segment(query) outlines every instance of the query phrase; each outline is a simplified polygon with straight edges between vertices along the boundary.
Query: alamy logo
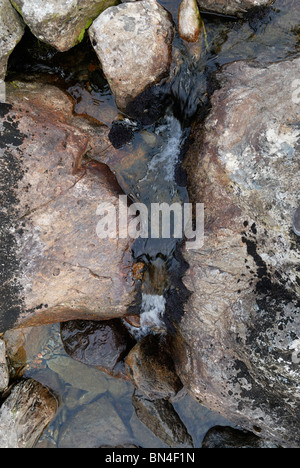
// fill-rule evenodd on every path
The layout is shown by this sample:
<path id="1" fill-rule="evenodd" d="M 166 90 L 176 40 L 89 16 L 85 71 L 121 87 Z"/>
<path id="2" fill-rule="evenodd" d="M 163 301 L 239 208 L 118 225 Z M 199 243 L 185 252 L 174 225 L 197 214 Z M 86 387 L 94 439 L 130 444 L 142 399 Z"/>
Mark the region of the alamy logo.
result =
<path id="1" fill-rule="evenodd" d="M 6 101 L 6 85 L 4 81 L 2 80 L 0 80 L 0 103 L 5 103 Z"/>
<path id="2" fill-rule="evenodd" d="M 166 203 L 152 203 L 149 209 L 144 203 L 134 203 L 128 207 L 127 204 L 127 196 L 119 196 L 119 206 L 117 207 L 110 202 L 102 203 L 98 206 L 96 213 L 100 218 L 96 230 L 98 237 L 102 239 L 110 238 L 114 239 L 118 238 L 123 239 L 130 238 L 135 239 L 139 238 L 148 239 L 181 239 L 185 236 L 187 240 L 186 245 L 186 249 L 200 249 L 204 243 L 204 204 L 196 204 L 195 209 L 193 214 L 193 205 L 188 203 L 184 204 L 176 203 L 169 205 Z"/>
<path id="3" fill-rule="evenodd" d="M 292 99 L 293 103 L 298 104 L 300 104 L 300 79 L 297 79 L 292 82 L 292 88 L 293 90 L 292 95 Z"/>

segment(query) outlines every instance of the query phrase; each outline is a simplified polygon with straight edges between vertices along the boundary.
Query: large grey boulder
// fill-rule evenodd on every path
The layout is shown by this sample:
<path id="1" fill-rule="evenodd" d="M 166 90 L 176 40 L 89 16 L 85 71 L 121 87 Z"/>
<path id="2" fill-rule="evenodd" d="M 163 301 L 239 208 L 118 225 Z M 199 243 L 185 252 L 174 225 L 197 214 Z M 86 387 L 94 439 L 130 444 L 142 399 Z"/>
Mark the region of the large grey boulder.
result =
<path id="1" fill-rule="evenodd" d="M 0 81 L 5 79 L 7 69 L 7 65 L 8 59 L 17 44 L 21 39 L 24 33 L 25 26 L 21 18 L 12 6 L 8 0 L 0 0 Z"/>
<path id="2" fill-rule="evenodd" d="M 192 200 L 205 203 L 205 240 L 203 249 L 184 252 L 190 267 L 183 282 L 193 294 L 186 305 L 185 315 L 179 325 L 173 353 L 178 374 L 189 391 L 206 406 L 220 413 L 236 424 L 262 437 L 288 447 L 299 446 L 300 386 L 300 314 L 299 238 L 293 233 L 292 222 L 295 210 L 299 204 L 300 142 L 299 118 L 300 109 L 295 90 L 296 81 L 299 76 L 300 58 L 264 67 L 240 62 L 227 66 L 219 76 L 221 88 L 212 95 L 212 109 L 203 126 L 197 127 L 194 133 L 195 141 L 187 160 Z"/>
<path id="3" fill-rule="evenodd" d="M 70 49 L 77 44 L 83 39 L 85 32 L 100 13 L 108 7 L 115 4 L 118 0 L 15 0 L 11 0 L 12 4 L 20 14 L 35 36 L 42 41 L 54 47 L 62 52 Z"/>
<path id="4" fill-rule="evenodd" d="M 275 0 L 197 0 L 199 6 L 201 10 L 219 13 L 227 15 L 235 15 L 239 16 L 251 9 L 255 7 L 264 7 L 274 3 Z"/>
<path id="5" fill-rule="evenodd" d="M 56 87 L 31 84 L 14 83 L 14 86 L 7 86 L 7 104 L 0 106 L 1 117 L 0 124 L 1 139 L 0 144 L 0 262 L 2 266 L 0 273 L 1 294 L 0 299 L 0 330 L 4 331 L 13 327 L 38 325 L 76 319 L 102 320 L 123 316 L 136 296 L 132 270 L 131 243 L 126 239 L 98 238 L 97 227 L 101 216 L 96 213 L 100 203 L 111 203 L 111 207 L 118 207 L 120 189 L 114 177 L 104 164 L 90 163 L 82 167 L 82 158 L 94 144 L 101 153 L 101 145 L 108 146 L 107 140 L 98 125 L 95 130 L 97 141 L 93 143 L 93 128 L 84 120 L 72 116 L 73 106 L 67 96 Z"/>
<path id="6" fill-rule="evenodd" d="M 120 109 L 124 110 L 129 102 L 142 92 L 146 87 L 159 81 L 168 75 L 171 63 L 172 47 L 171 48 L 174 33 L 172 21 L 168 12 L 154 0 L 145 0 L 133 3 L 127 3 L 109 8 L 98 17 L 89 30 L 90 38 L 102 65 L 105 74 L 116 99 L 117 104 Z"/>

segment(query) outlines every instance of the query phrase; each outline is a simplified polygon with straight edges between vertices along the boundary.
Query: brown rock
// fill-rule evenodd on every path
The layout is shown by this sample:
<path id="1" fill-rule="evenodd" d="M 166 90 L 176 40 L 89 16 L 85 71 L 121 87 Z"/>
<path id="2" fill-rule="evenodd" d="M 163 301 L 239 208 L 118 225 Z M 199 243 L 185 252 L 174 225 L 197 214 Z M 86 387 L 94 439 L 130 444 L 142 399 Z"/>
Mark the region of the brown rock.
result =
<path id="1" fill-rule="evenodd" d="M 299 395 L 300 369 L 296 352 L 299 348 L 299 297 L 300 291 L 298 238 L 292 231 L 293 215 L 299 203 L 299 127 L 300 109 L 293 97 L 293 84 L 299 74 L 300 60 L 295 60 L 274 64 L 266 68 L 240 62 L 227 66 L 219 76 L 221 87 L 212 97 L 212 110 L 205 122 L 194 132 L 195 142 L 186 161 L 192 200 L 205 203 L 205 241 L 202 250 L 187 251 L 184 255 L 190 266 L 183 282 L 193 294 L 186 305 L 184 317 L 179 325 L 173 355 L 177 371 L 186 388 L 206 406 L 220 413 L 233 423 L 262 437 L 288 447 L 299 446 Z"/>
<path id="2" fill-rule="evenodd" d="M 80 169 L 82 157 L 94 144 L 93 135 L 97 134 L 97 144 L 101 152 L 101 135 L 105 134 L 101 127 L 92 128 L 87 122 L 72 116 L 72 104 L 63 92 L 54 87 L 41 85 L 30 85 L 19 83 L 8 88 L 8 104 L 1 105 L 1 126 L 0 163 L 1 225 L 0 232 L 1 262 L 4 266 L 1 274 L 0 329 L 4 330 L 16 326 L 29 326 L 73 319 L 105 319 L 123 316 L 134 297 L 134 282 L 132 278 L 130 246 L 127 240 L 99 239 L 95 230 L 99 219 L 95 212 L 100 202 L 109 202 L 117 207 L 120 190 L 116 181 L 105 165 L 96 163 L 86 165 L 84 169 Z"/>
<path id="3" fill-rule="evenodd" d="M 160 400 L 150 401 L 142 394 L 136 391 L 134 392 L 133 399 L 133 404 L 137 416 L 142 423 L 147 427 L 168 446 L 178 448 L 180 447 L 185 448 L 189 448 L 193 447 L 193 441 L 181 419 L 170 402 L 165 400 Z"/>
<path id="4" fill-rule="evenodd" d="M 97 368 L 115 377 L 128 378 L 125 369 L 124 360 L 127 355 L 135 343 L 132 339 L 127 330 L 120 320 L 116 319 L 103 322 L 77 321 L 68 322 L 61 324 L 61 336 L 65 350 L 72 358 L 83 363 Z"/>
<path id="5" fill-rule="evenodd" d="M 0 412 L 0 448 L 32 448 L 39 438 L 46 427 L 56 414 L 57 408 L 57 400 L 49 390 L 36 381 L 31 379 L 21 382 L 14 387 L 10 395 L 5 401 L 1 407 Z"/>
<path id="6" fill-rule="evenodd" d="M 183 386 L 175 371 L 173 362 L 168 350 L 168 346 L 165 339 L 158 335 L 148 335 L 133 348 L 126 359 L 126 369 L 129 377 L 139 390 L 152 400 L 163 399 L 168 399 L 176 396 Z"/>

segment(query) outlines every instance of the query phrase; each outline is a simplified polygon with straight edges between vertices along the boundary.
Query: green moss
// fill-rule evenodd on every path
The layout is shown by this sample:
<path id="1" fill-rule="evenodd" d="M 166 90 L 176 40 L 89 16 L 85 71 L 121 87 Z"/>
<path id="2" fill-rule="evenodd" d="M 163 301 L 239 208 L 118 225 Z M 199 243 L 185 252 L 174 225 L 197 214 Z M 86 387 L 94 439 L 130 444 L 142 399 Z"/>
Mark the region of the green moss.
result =
<path id="1" fill-rule="evenodd" d="M 18 13 L 22 16 L 22 9 L 12 0 L 11 1 L 11 3 L 12 5 Z"/>
<path id="2" fill-rule="evenodd" d="M 78 37 L 78 41 L 77 39 L 76 43 L 81 43 L 85 36 L 86 30 L 90 27 L 93 22 L 95 18 L 91 18 L 93 19 L 88 20 L 85 26 L 82 30 L 79 36 Z"/>

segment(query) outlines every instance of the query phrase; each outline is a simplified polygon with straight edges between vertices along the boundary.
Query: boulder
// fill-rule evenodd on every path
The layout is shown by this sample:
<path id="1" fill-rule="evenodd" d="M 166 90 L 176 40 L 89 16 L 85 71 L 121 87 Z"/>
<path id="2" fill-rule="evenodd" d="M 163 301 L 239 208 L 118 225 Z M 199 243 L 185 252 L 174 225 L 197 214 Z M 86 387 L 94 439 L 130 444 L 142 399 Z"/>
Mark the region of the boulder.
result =
<path id="1" fill-rule="evenodd" d="M 191 200 L 205 203 L 205 239 L 203 249 L 186 251 L 184 255 L 190 266 L 183 281 L 192 294 L 186 305 L 184 318 L 177 326 L 178 332 L 174 342 L 172 354 L 177 372 L 187 389 L 207 407 L 220 413 L 233 423 L 262 437 L 288 447 L 299 446 L 300 377 L 299 356 L 300 331 L 299 300 L 300 288 L 299 265 L 299 239 L 292 231 L 293 216 L 299 204 L 300 137 L 299 128 L 300 109 L 295 98 L 295 83 L 299 74 L 300 58 L 263 67 L 253 63 L 237 62 L 225 67 L 219 75 L 220 87 L 213 95 L 211 101 L 212 109 L 204 124 L 199 122 L 194 129 L 194 142 L 187 157 L 186 166 L 188 173 Z"/>
<path id="2" fill-rule="evenodd" d="M 5 341 L 1 339 L 0 340 L 0 393 L 5 391 L 8 387 L 9 383 L 9 374 L 7 362 L 6 357 L 6 350 Z"/>
<path id="3" fill-rule="evenodd" d="M 99 239 L 96 230 L 100 218 L 95 214 L 100 203 L 108 202 L 117 207 L 119 203 L 118 197 L 121 192 L 115 178 L 104 164 L 88 162 L 83 168 L 81 164 L 83 156 L 95 143 L 99 152 L 107 144 L 104 127 L 98 126 L 92 128 L 86 121 L 72 116 L 72 103 L 64 93 L 54 86 L 15 83 L 8 88 L 7 103 L 0 106 L 1 119 L 0 166 L 0 195 L 1 199 L 0 220 L 0 253 L 2 268 L 0 274 L 1 293 L 0 306 L 0 331 L 15 327 L 33 326 L 76 319 L 97 320 L 123 316 L 134 299 L 135 295 L 130 244 L 127 239 Z"/>
<path id="4" fill-rule="evenodd" d="M 115 377 L 127 378 L 124 361 L 128 353 L 135 344 L 127 330 L 120 320 L 116 319 L 103 322 L 83 321 L 72 321 L 61 324 L 61 337 L 66 352 L 74 359 L 87 365 L 92 366 Z"/>
<path id="5" fill-rule="evenodd" d="M 33 448 L 33 447 L 46 427 L 55 415 L 58 407 L 56 398 L 48 389 L 32 379 L 21 382 L 14 387 L 10 395 L 1 406 L 0 411 L 0 448 Z"/>
<path id="6" fill-rule="evenodd" d="M 197 0 L 199 6 L 201 10 L 211 12 L 227 15 L 235 15 L 240 16 L 244 13 L 253 8 L 258 7 L 264 7 L 272 4 L 276 0 Z"/>
<path id="7" fill-rule="evenodd" d="M 90 39 L 100 60 L 104 72 L 116 99 L 116 103 L 121 110 L 125 110 L 129 103 L 150 85 L 160 81 L 169 74 L 172 56 L 172 44 L 174 33 L 173 24 L 168 12 L 154 0 L 145 0 L 137 2 L 126 3 L 109 8 L 96 19 L 89 30 Z"/>
<path id="8" fill-rule="evenodd" d="M 21 39 L 24 33 L 25 26 L 21 18 L 12 6 L 9 0 L 0 0 L 0 82 L 5 79 L 7 69 L 7 65 L 8 59 L 17 44 Z"/>
<path id="9" fill-rule="evenodd" d="M 96 17 L 107 8 L 115 4 L 116 0 L 76 0 L 62 0 L 58 2 L 57 0 L 47 0 L 47 2 L 40 0 L 10 0 L 15 8 L 20 14 L 34 35 L 40 40 L 54 47 L 61 52 L 67 51 L 82 41 L 86 32 Z"/>

